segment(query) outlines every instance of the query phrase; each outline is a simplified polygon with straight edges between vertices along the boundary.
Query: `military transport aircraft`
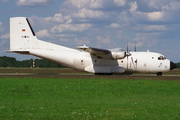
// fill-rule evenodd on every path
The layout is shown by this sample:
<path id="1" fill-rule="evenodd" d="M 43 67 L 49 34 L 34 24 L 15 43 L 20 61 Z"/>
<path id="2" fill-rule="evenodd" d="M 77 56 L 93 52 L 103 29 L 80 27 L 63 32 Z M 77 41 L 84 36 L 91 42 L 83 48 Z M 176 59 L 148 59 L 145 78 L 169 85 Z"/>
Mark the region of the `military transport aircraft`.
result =
<path id="1" fill-rule="evenodd" d="M 108 74 L 119 73 L 154 73 L 161 77 L 163 72 L 166 72 L 176 68 L 176 64 L 175 64 L 169 60 L 163 55 L 159 53 L 152 52 L 146 51 L 148 52 L 133 52 L 125 51 L 119 48 L 115 49 L 102 49 L 90 47 L 86 46 L 87 45 L 77 47 L 78 50 L 43 41 L 37 39 L 35 33 L 32 28 L 27 18 L 23 17 L 15 17 L 10 19 L 10 50 L 6 52 L 13 52 L 28 55 L 32 55 L 49 60 L 62 65 L 78 70 L 93 73 L 96 75 Z"/>

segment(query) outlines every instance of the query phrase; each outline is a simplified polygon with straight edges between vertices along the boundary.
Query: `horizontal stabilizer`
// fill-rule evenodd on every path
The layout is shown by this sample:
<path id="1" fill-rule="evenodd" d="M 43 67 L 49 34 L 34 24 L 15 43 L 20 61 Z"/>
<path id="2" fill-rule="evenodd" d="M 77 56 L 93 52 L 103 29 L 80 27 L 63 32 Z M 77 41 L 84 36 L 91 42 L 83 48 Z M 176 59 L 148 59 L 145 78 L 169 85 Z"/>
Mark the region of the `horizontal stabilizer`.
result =
<path id="1" fill-rule="evenodd" d="M 12 51 L 8 50 L 5 52 L 12 53 L 16 53 L 29 55 L 31 53 L 28 51 Z"/>

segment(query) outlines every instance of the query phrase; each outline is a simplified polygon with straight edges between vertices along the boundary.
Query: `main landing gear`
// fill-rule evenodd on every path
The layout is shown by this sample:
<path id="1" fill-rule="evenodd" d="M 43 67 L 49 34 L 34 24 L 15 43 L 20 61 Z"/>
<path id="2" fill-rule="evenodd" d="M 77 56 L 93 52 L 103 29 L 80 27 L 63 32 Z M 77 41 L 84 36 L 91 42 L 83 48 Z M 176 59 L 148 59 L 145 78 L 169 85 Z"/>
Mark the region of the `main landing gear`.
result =
<path id="1" fill-rule="evenodd" d="M 95 73 L 95 75 L 113 75 L 113 73 Z"/>
<path id="2" fill-rule="evenodd" d="M 157 75 L 158 76 L 162 76 L 162 72 L 158 72 Z"/>

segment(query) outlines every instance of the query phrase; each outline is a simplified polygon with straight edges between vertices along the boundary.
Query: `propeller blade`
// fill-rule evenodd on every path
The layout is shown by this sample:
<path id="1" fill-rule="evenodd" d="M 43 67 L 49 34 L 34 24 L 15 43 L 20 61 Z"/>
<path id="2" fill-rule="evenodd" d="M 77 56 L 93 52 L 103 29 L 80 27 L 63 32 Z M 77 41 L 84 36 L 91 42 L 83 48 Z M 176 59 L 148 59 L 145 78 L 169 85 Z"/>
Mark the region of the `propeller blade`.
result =
<path id="1" fill-rule="evenodd" d="M 128 68 L 128 58 L 129 54 L 128 43 L 128 39 L 127 41 L 127 50 L 126 54 L 127 58 L 127 70 Z"/>

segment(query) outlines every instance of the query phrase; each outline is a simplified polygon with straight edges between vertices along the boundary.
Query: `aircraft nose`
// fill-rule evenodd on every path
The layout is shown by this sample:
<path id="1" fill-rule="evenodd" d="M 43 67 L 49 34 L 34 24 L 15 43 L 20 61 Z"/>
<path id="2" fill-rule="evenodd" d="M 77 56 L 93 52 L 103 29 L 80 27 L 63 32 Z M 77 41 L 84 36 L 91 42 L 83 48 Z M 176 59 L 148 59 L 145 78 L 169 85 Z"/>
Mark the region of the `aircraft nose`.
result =
<path id="1" fill-rule="evenodd" d="M 170 70 L 172 70 L 177 67 L 177 65 L 171 61 L 170 62 Z"/>

